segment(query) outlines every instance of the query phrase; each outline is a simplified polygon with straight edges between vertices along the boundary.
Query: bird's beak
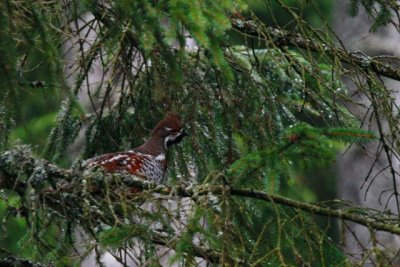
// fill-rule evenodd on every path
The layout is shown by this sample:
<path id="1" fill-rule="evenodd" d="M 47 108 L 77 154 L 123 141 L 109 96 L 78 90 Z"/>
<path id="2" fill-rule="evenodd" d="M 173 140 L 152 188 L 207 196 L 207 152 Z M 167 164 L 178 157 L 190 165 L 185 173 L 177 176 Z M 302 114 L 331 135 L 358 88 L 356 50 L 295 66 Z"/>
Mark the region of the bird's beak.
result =
<path id="1" fill-rule="evenodd" d="M 188 135 L 188 134 L 185 130 L 181 129 L 183 130 L 172 140 L 167 140 L 166 147 L 168 147 L 172 145 L 173 144 L 177 144 L 181 142 L 184 137 Z"/>

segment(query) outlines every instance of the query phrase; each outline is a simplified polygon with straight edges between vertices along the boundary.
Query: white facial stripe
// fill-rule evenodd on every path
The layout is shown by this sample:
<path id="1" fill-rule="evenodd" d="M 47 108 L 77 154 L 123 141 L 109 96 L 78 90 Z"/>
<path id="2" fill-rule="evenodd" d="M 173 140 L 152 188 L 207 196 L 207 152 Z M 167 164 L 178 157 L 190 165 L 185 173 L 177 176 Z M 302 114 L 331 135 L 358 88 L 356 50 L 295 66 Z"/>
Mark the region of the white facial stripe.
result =
<path id="1" fill-rule="evenodd" d="M 176 136 L 172 136 L 170 135 L 166 137 L 164 141 L 164 145 L 166 149 L 167 147 L 168 140 L 169 141 L 173 141 L 178 137 Z"/>
<path id="2" fill-rule="evenodd" d="M 166 154 L 162 153 L 160 154 L 154 158 L 156 159 L 154 160 L 165 160 L 165 155 Z"/>
<path id="3" fill-rule="evenodd" d="M 181 128 L 181 129 L 178 133 L 169 135 L 165 138 L 164 143 L 165 148 L 167 148 L 167 143 L 170 141 L 174 141 L 180 136 L 183 134 L 184 130 Z"/>
<path id="4" fill-rule="evenodd" d="M 165 130 L 170 131 L 173 129 L 169 127 L 165 127 Z"/>

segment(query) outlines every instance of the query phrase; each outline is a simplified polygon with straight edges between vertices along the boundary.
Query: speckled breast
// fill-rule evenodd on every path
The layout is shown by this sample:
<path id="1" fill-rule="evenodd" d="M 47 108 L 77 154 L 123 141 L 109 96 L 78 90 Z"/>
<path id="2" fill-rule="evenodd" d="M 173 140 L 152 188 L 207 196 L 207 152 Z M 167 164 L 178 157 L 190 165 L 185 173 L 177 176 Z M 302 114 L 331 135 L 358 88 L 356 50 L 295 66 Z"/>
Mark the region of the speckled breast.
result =
<path id="1" fill-rule="evenodd" d="M 159 183 L 163 183 L 165 179 L 166 173 L 166 164 L 165 160 L 158 160 L 153 156 L 144 154 L 127 152 L 125 153 L 115 153 L 107 154 L 87 160 L 84 164 L 89 168 L 93 168 L 97 166 L 101 166 L 108 172 L 113 172 L 128 173 L 155 182 Z"/>

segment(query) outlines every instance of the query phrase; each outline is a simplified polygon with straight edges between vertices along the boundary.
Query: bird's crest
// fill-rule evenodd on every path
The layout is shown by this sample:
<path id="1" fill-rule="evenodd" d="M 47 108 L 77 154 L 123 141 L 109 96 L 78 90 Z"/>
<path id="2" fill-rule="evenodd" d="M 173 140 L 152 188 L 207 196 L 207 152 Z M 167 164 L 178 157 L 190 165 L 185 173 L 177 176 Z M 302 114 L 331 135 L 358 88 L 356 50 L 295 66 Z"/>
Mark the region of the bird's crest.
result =
<path id="1" fill-rule="evenodd" d="M 178 132 L 182 129 L 182 125 L 180 117 L 175 113 L 170 113 L 161 121 L 159 122 L 153 130 L 152 133 L 152 135 L 161 130 L 164 130 L 165 128 L 169 128 L 174 132 Z"/>

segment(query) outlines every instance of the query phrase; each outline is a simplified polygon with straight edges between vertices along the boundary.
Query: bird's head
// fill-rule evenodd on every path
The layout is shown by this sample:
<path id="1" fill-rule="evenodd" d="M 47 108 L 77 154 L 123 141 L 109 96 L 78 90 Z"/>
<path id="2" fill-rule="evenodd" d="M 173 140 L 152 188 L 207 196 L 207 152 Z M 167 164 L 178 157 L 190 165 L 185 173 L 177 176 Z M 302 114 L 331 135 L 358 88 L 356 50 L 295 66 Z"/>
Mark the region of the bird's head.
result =
<path id="1" fill-rule="evenodd" d="M 180 118 L 178 115 L 173 113 L 166 116 L 163 120 L 159 122 L 153 130 L 151 136 L 154 137 L 154 136 L 165 139 L 164 140 L 164 144 L 165 148 L 178 143 L 183 139 L 183 137 L 187 136 L 189 134 L 183 129 L 182 124 Z"/>

